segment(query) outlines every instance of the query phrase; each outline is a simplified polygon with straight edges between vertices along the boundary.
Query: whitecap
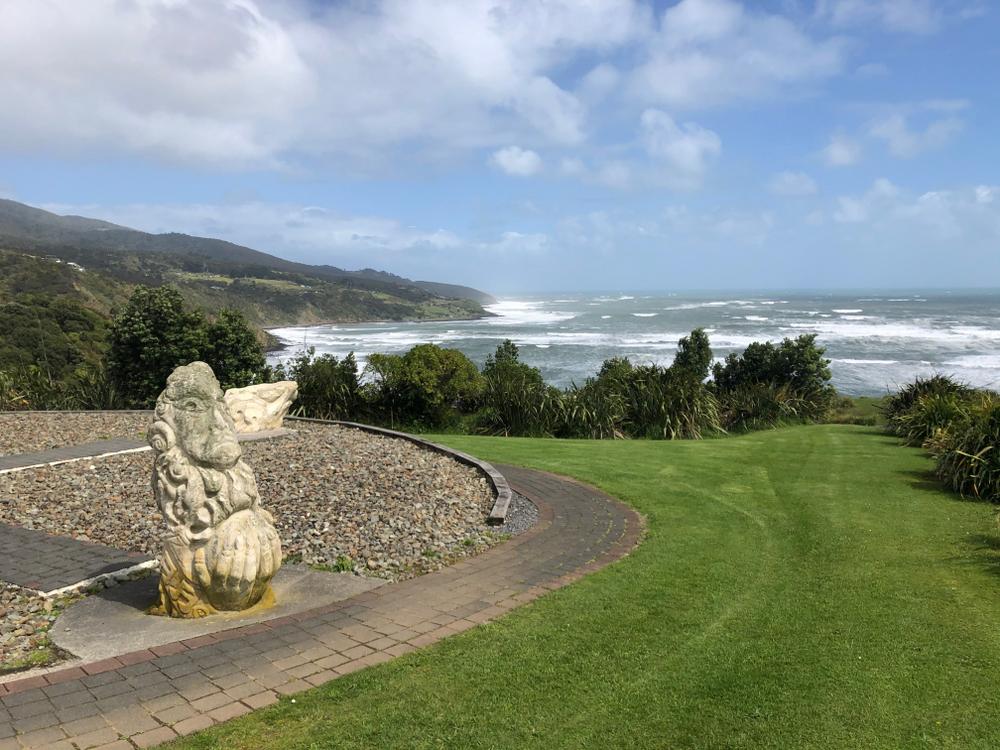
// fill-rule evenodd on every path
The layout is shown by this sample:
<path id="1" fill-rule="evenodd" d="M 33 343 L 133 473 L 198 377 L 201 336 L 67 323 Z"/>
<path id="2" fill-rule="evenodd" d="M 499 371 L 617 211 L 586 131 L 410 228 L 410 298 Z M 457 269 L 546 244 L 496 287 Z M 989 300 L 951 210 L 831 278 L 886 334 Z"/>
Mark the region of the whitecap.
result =
<path id="1" fill-rule="evenodd" d="M 748 316 L 743 316 L 745 320 L 749 321 L 758 322 L 764 322 L 770 319 L 767 317 L 752 315 L 746 315 Z"/>
<path id="2" fill-rule="evenodd" d="M 843 358 L 841 359 L 833 359 L 832 361 L 836 363 L 848 364 L 873 365 L 888 365 L 899 364 L 899 360 L 871 359 L 859 359 Z"/>
<path id="3" fill-rule="evenodd" d="M 851 308 L 846 309 L 833 309 L 832 312 L 842 314 L 855 314 L 862 313 L 864 309 Z"/>
<path id="4" fill-rule="evenodd" d="M 658 315 L 658 313 L 630 313 L 635 317 L 645 318 L 652 317 Z"/>
<path id="5" fill-rule="evenodd" d="M 568 320 L 575 318 L 575 312 L 553 311 L 543 309 L 544 302 L 517 300 L 503 300 L 494 304 L 484 306 L 485 310 L 497 316 L 482 321 L 490 325 L 541 325 Z"/>
<path id="6" fill-rule="evenodd" d="M 984 354 L 982 355 L 971 355 L 961 356 L 954 359 L 943 362 L 944 365 L 965 368 L 978 368 L 989 369 L 1000 368 L 1000 354 Z"/>

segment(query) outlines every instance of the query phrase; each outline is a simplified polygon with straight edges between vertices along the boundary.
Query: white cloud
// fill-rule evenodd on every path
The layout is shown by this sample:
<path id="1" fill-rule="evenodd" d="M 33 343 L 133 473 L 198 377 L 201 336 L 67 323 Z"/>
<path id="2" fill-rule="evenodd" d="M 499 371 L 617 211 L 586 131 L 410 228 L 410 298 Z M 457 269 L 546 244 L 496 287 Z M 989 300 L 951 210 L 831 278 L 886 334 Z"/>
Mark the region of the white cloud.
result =
<path id="1" fill-rule="evenodd" d="M 368 172 L 407 161 L 440 163 L 471 152 L 488 153 L 512 143 L 577 149 L 617 113 L 610 101 L 620 96 L 630 118 L 652 105 L 685 108 L 724 105 L 768 96 L 825 79 L 843 70 L 845 41 L 812 35 L 781 15 L 748 9 L 733 0 L 682 0 L 659 14 L 644 0 L 555 0 L 513 3 L 502 0 L 374 0 L 364 3 L 317 4 L 306 0 L 51 0 L 0 4 L 0 98 L 13 103 L 0 119 L 0 143 L 7 152 L 134 154 L 166 161 L 231 168 L 314 169 L 331 161 Z"/>
<path id="2" fill-rule="evenodd" d="M 734 0 L 682 0 L 664 11 L 658 30 L 649 40 L 645 60 L 633 71 L 630 86 L 632 95 L 642 101 L 686 108 L 713 106 L 743 100 L 771 96 L 784 88 L 822 80 L 841 72 L 847 52 L 842 39 L 813 39 L 784 17 L 746 9 Z"/>
<path id="3" fill-rule="evenodd" d="M 860 196 L 842 196 L 837 199 L 838 208 L 833 212 L 833 218 L 839 223 L 860 223 L 869 220 L 873 214 L 879 213 L 884 214 L 892 207 L 899 192 L 898 188 L 886 178 L 878 178 L 866 193 Z"/>
<path id="4" fill-rule="evenodd" d="M 667 182 L 682 187 L 693 187 L 700 184 L 710 163 L 720 155 L 722 147 L 720 138 L 716 133 L 693 122 L 678 124 L 665 112 L 649 108 L 642 114 L 640 122 L 641 139 L 648 154 L 661 162 L 667 171 L 664 176 Z"/>
<path id="5" fill-rule="evenodd" d="M 885 142 L 891 155 L 902 158 L 910 158 L 924 151 L 943 146 L 953 139 L 963 128 L 963 120 L 952 114 L 931 120 L 921 129 L 914 129 L 910 124 L 910 113 L 906 110 L 914 108 L 905 108 L 882 117 L 872 122 L 868 131 L 870 135 Z M 965 107 L 965 102 L 928 102 L 916 108 L 922 110 L 953 112 Z"/>
<path id="6" fill-rule="evenodd" d="M 523 149 L 517 146 L 510 146 L 494 152 L 490 158 L 490 162 L 509 175 L 523 177 L 531 176 L 538 173 L 542 167 L 542 161 L 540 157 L 535 151 Z"/>
<path id="7" fill-rule="evenodd" d="M 818 0 L 816 14 L 834 25 L 843 27 L 872 24 L 878 24 L 891 31 L 898 32 L 921 34 L 931 33 L 939 28 L 943 16 L 939 0 Z"/>
<path id="8" fill-rule="evenodd" d="M 51 0 L 44 3 L 0 3 L 0 97 L 19 103 L 0 119 L 0 141 L 9 149 L 131 152 L 174 161 L 272 168 L 318 155 L 347 156 L 368 164 L 376 157 L 392 160 L 386 149 L 422 143 L 430 152 L 492 148 L 523 138 L 566 145 L 578 144 L 585 138 L 586 112 L 574 94 L 555 83 L 551 72 L 579 55 L 605 55 L 635 37 L 649 20 L 644 6 L 632 0 L 509 4 L 495 0 L 387 0 L 319 6 L 300 0 L 222 0 L 210 3 L 188 0 Z"/>
<path id="9" fill-rule="evenodd" d="M 816 183 L 809 175 L 799 172 L 784 171 L 774 175 L 768 184 L 768 189 L 773 193 L 780 196 L 803 196 L 815 194 L 818 189 Z"/>
<path id="10" fill-rule="evenodd" d="M 823 149 L 823 157 L 828 165 L 837 167 L 854 165 L 861 157 L 861 146 L 855 141 L 842 134 L 836 134 L 831 137 L 830 143 Z"/>
<path id="11" fill-rule="evenodd" d="M 840 197 L 833 215 L 836 221 L 846 225 L 862 225 L 866 243 L 875 247 L 922 247 L 937 253 L 963 254 L 984 259 L 995 257 L 995 249 L 1000 239 L 1000 201 L 993 201 L 994 196 L 1000 196 L 1000 187 L 983 185 L 971 188 L 930 191 L 918 195 L 907 193 L 884 179 L 877 180 L 867 192 L 859 196 Z M 967 284 L 976 278 L 968 277 Z"/>

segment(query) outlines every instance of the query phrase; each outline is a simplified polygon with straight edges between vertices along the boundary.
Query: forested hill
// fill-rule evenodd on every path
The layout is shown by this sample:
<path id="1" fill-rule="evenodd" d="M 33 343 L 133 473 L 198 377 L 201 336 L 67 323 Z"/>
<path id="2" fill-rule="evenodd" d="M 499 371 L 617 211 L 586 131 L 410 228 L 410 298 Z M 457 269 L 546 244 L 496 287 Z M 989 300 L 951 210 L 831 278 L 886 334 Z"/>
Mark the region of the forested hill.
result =
<path id="1" fill-rule="evenodd" d="M 175 233 L 151 234 L 87 217 L 62 216 L 9 200 L 0 200 L 0 305 L 23 292 L 62 294 L 74 297 L 103 313 L 124 300 L 134 286 L 172 284 L 180 289 L 188 303 L 211 311 L 226 307 L 238 308 L 259 326 L 376 320 L 470 318 L 485 314 L 481 306 L 494 300 L 487 294 L 467 287 L 431 282 L 418 282 L 370 269 L 354 272 L 330 266 L 316 266 L 294 262 L 226 241 Z"/>

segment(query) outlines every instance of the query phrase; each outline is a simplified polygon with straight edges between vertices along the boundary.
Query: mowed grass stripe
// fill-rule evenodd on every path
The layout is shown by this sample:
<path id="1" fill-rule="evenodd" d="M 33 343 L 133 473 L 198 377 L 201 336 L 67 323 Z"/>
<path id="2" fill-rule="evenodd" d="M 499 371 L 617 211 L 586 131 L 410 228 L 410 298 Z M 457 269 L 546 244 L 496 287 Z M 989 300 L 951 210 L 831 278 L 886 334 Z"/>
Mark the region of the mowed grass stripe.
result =
<path id="1" fill-rule="evenodd" d="M 183 748 L 512 748 L 659 747 L 832 748 L 993 748 L 1000 745 L 1000 544 L 992 507 L 960 500 L 933 484 L 929 459 L 870 428 L 826 424 L 697 442 L 599 442 L 435 436 L 437 440 L 491 461 L 526 465 L 580 478 L 633 505 L 648 517 L 648 535 L 630 557 L 491 623 L 384 665 L 347 676 L 278 705 L 176 743 Z"/>

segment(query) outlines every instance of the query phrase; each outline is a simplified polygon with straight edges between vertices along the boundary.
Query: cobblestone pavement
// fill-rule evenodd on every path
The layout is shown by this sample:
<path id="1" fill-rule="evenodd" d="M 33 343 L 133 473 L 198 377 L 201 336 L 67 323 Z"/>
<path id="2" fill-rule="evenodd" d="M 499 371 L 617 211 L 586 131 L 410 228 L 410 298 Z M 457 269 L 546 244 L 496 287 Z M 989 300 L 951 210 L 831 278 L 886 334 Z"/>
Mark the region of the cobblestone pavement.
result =
<path id="1" fill-rule="evenodd" d="M 280 695 L 301 691 L 370 665 L 378 664 L 495 618 L 551 590 L 567 584 L 627 554 L 639 541 L 643 523 L 634 511 L 591 487 L 541 472 L 501 465 L 499 469 L 515 490 L 531 499 L 539 508 L 540 520 L 531 530 L 483 554 L 434 573 L 382 587 L 338 603 L 282 619 L 226 631 L 118 657 L 0 684 L 0 750 L 28 748 L 121 750 L 148 747 L 274 703 Z"/>
<path id="2" fill-rule="evenodd" d="M 122 551 L 96 543 L 50 535 L 41 531 L 0 524 L 0 581 L 35 590 L 45 594 L 100 575 L 132 567 L 152 559 L 142 553 Z"/>

